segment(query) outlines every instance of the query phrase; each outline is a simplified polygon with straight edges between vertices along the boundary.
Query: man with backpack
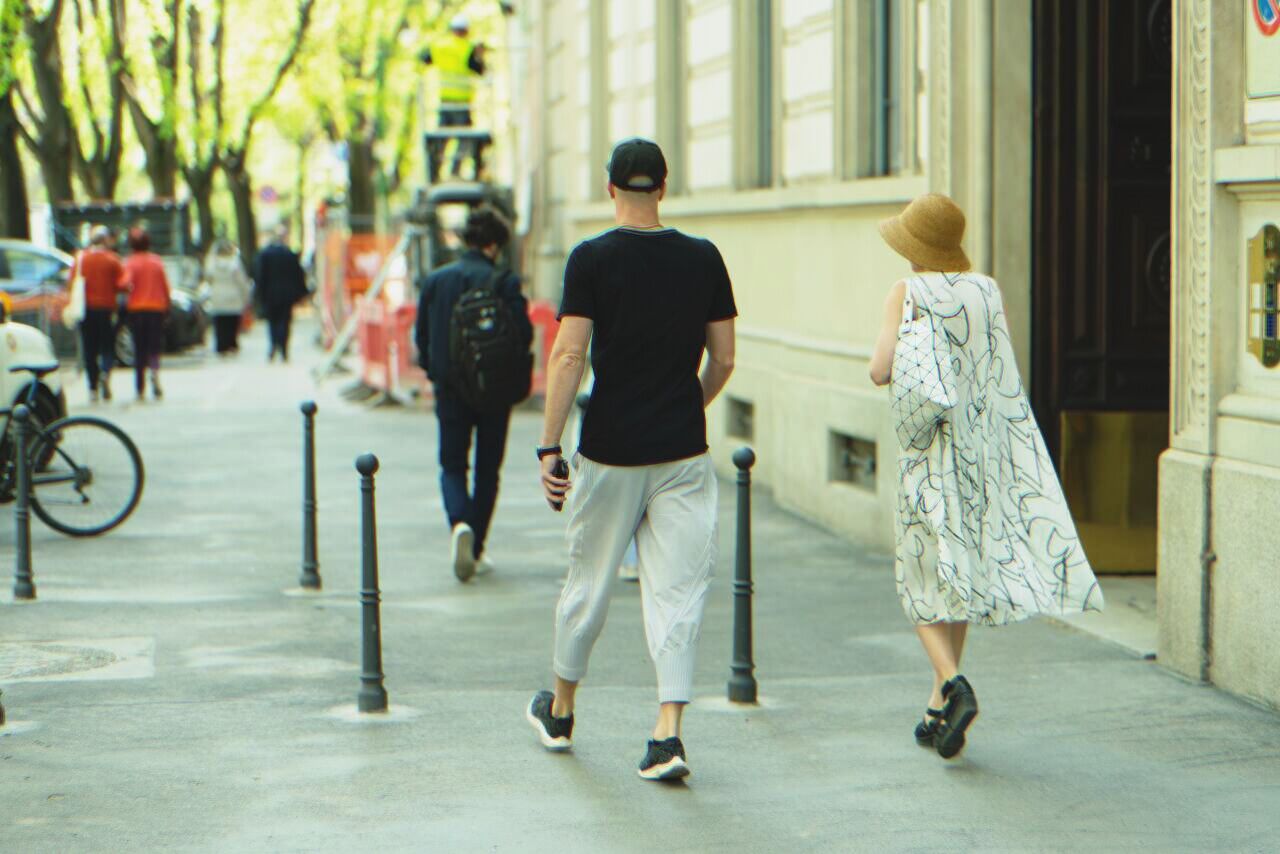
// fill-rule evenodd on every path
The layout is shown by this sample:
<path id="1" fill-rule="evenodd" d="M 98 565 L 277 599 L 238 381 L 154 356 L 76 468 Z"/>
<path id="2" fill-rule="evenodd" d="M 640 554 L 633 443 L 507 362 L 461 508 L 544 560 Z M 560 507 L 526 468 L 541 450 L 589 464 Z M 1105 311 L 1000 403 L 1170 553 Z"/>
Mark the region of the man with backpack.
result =
<path id="1" fill-rule="evenodd" d="M 421 284 L 415 335 L 420 364 L 433 382 L 439 433 L 442 497 L 451 531 L 451 562 L 456 577 L 463 582 L 492 567 L 484 556 L 487 532 L 496 503 L 511 409 L 529 395 L 532 369 L 532 327 L 518 276 L 494 263 L 512 235 L 508 221 L 491 207 L 478 207 L 469 214 L 462 236 L 467 249 L 457 261 L 433 271 Z M 469 489 L 468 468 L 473 432 L 475 437 L 474 485 Z"/>

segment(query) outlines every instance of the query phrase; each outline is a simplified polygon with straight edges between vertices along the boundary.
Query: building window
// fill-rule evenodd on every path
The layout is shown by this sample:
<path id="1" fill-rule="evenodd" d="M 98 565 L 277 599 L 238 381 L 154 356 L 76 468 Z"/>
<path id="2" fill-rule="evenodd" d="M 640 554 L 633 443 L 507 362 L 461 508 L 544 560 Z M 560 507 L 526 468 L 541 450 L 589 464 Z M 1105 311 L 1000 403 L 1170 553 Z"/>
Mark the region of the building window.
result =
<path id="1" fill-rule="evenodd" d="M 873 29 L 874 47 L 873 55 L 874 83 L 870 106 L 872 110 L 871 122 L 873 145 L 871 174 L 876 175 L 891 175 L 903 172 L 902 119 L 901 105 L 904 93 L 901 70 L 902 40 L 901 3 L 897 0 L 875 0 Z"/>
<path id="2" fill-rule="evenodd" d="M 922 168 L 928 140 L 917 125 L 927 114 L 924 86 L 928 69 L 928 0 L 842 0 L 838 10 L 837 30 L 843 35 L 837 46 L 839 68 L 837 118 L 840 136 L 837 170 L 846 179 L 916 173 Z"/>
<path id="3" fill-rule="evenodd" d="M 779 110 L 781 173 L 783 184 L 834 175 L 836 132 L 834 102 L 835 65 L 835 0 L 786 0 L 779 3 L 778 32 L 781 83 Z"/>
<path id="4" fill-rule="evenodd" d="M 608 76 L 609 104 L 609 138 L 611 143 L 633 136 L 654 137 L 656 113 L 655 87 L 656 71 L 656 15 L 655 0 L 610 0 L 608 7 L 609 67 Z"/>
<path id="5" fill-rule="evenodd" d="M 686 78 L 685 113 L 687 172 L 685 184 L 690 191 L 730 188 L 732 184 L 733 169 L 732 146 L 732 30 L 733 18 L 730 0 L 687 0 L 684 37 Z"/>

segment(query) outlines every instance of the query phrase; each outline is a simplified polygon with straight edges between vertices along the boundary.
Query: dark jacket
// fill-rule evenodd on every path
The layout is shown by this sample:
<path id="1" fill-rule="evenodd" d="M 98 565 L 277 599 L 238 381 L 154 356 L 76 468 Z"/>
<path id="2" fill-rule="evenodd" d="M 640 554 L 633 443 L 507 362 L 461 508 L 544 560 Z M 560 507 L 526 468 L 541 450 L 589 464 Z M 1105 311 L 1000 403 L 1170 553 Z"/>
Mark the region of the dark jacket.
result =
<path id="1" fill-rule="evenodd" d="M 268 314 L 276 314 L 286 311 L 308 295 L 304 273 L 296 253 L 281 243 L 272 243 L 260 251 L 254 266 L 253 277 L 255 285 L 255 298 L 260 308 Z"/>
<path id="2" fill-rule="evenodd" d="M 439 383 L 450 377 L 449 337 L 453 306 L 464 292 L 473 287 L 483 286 L 494 273 L 495 263 L 478 250 L 467 250 L 458 261 L 435 270 L 420 282 L 420 298 L 416 320 L 415 339 L 419 355 L 419 363 L 433 381 Z M 512 318 L 521 332 L 526 346 L 532 341 L 532 326 L 529 320 L 527 302 L 520 289 L 520 278 L 508 270 L 496 288 L 508 305 Z"/>

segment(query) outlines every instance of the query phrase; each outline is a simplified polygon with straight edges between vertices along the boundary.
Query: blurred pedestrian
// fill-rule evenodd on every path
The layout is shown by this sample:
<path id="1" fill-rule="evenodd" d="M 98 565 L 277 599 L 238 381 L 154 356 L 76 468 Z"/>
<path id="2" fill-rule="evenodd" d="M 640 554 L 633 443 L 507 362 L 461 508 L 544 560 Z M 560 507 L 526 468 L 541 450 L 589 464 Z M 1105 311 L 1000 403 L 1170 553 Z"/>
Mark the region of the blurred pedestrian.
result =
<path id="1" fill-rule="evenodd" d="M 286 245 L 289 230 L 282 226 L 273 232 L 272 240 L 259 254 L 255 264 L 253 278 L 259 304 L 268 323 L 270 344 L 267 362 L 273 362 L 278 352 L 284 362 L 288 363 L 292 313 L 296 304 L 308 296 L 305 275 L 297 254 Z"/>
<path id="2" fill-rule="evenodd" d="M 463 582 L 492 567 L 485 555 L 485 544 L 499 491 L 499 472 L 504 456 L 512 405 L 528 395 L 532 363 L 529 351 L 533 332 L 518 275 L 496 266 L 496 259 L 511 237 L 510 223 L 494 209 L 480 206 L 469 215 L 462 236 L 467 249 L 457 261 L 433 271 L 422 284 L 415 333 L 420 364 L 433 382 L 444 507 L 451 530 L 451 560 L 456 578 Z M 465 325 L 472 318 L 486 327 L 484 348 L 500 362 L 494 375 L 481 380 L 499 396 L 495 401 L 480 400 L 470 377 L 461 375 L 454 344 L 476 332 Z M 474 484 L 468 485 L 468 470 L 473 434 L 475 439 Z M 464 294 L 478 301 L 457 311 Z M 490 361 L 480 366 L 487 371 Z"/>
<path id="3" fill-rule="evenodd" d="M 119 257 L 111 249 L 112 233 L 106 225 L 98 225 L 92 229 L 89 247 L 78 257 L 73 275 L 79 275 L 83 282 L 84 314 L 79 326 L 82 345 L 82 355 L 91 401 L 97 401 L 100 393 L 105 400 L 111 400 L 110 373 L 114 364 L 116 337 L 115 315 L 117 311 L 120 296 L 126 292 L 125 269 Z"/>
<path id="4" fill-rule="evenodd" d="M 221 357 L 239 351 L 238 334 L 250 296 L 251 282 L 245 271 L 237 249 L 231 241 L 225 238 L 218 238 L 207 257 L 204 267 L 204 276 L 209 286 L 209 308 L 213 316 L 215 336 L 215 350 Z"/>
<path id="5" fill-rule="evenodd" d="M 932 193 L 914 200 L 902 214 L 881 222 L 880 231 L 887 244 L 911 264 L 912 275 L 894 284 L 886 299 L 881 330 L 869 369 L 876 385 L 895 384 L 895 397 L 921 384 L 955 387 L 943 420 L 918 423 L 909 410 L 895 406 L 899 440 L 895 573 L 899 598 L 935 670 L 925 717 L 915 728 L 916 742 L 949 759 L 964 749 L 967 729 L 979 712 L 975 693 L 960 668 L 969 623 L 1002 626 L 1038 615 L 1102 610 L 1103 596 L 1084 553 L 1051 460 L 1020 380 L 997 282 L 973 271 L 961 244 L 965 223 L 963 211 L 948 197 Z M 926 359 L 911 359 L 927 346 Z"/>
<path id="6" fill-rule="evenodd" d="M 681 736 L 682 709 L 691 700 L 694 665 L 704 609 L 717 556 L 717 479 L 708 451 L 704 409 L 725 386 L 734 367 L 736 306 L 728 273 L 715 244 L 662 225 L 658 206 L 665 193 L 667 168 L 661 149 L 650 140 L 630 139 L 616 145 L 609 162 L 609 196 L 614 200 L 616 228 L 578 244 L 567 261 L 559 328 L 550 360 L 543 434 L 537 451 L 546 499 L 557 510 L 568 499 L 568 575 L 555 613 L 554 690 L 536 693 L 526 712 L 546 749 L 570 749 L 576 691 L 605 620 L 620 564 L 633 537 L 637 544 L 645 632 L 658 683 L 658 716 L 638 772 L 646 780 L 666 780 L 688 776 L 689 768 Z M 571 482 L 559 443 L 584 370 L 589 341 L 595 375 Z"/>
<path id="7" fill-rule="evenodd" d="M 471 41 L 469 19 L 460 13 L 451 19 L 448 33 L 435 41 L 418 55 L 421 61 L 436 68 L 438 73 L 439 111 L 438 124 L 440 128 L 456 127 L 467 128 L 473 125 L 472 107 L 476 89 L 476 79 L 485 73 L 485 45 Z M 475 148 L 460 141 L 455 149 L 451 170 L 454 178 L 460 174 L 462 161 L 469 151 L 472 157 L 476 156 Z M 443 154 L 441 150 L 436 153 L 436 160 Z M 432 175 L 432 181 L 436 180 L 439 175 Z"/>
<path id="8" fill-rule="evenodd" d="M 164 342 L 164 329 L 170 306 L 170 287 L 161 257 L 150 251 L 151 243 L 148 233 L 140 227 L 135 227 L 128 232 L 128 243 L 131 253 L 124 262 L 125 278 L 129 294 L 126 307 L 134 344 L 135 386 L 139 402 L 145 400 L 145 387 L 146 373 L 150 372 L 153 396 L 158 400 L 163 397 L 159 376 L 160 363 Z"/>

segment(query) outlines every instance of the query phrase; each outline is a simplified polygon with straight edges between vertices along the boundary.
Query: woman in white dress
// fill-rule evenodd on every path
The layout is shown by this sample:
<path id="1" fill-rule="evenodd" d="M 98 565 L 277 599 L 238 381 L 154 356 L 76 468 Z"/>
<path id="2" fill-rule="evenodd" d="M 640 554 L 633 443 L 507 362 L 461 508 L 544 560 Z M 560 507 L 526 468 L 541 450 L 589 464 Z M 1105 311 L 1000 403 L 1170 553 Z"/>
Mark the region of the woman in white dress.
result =
<path id="1" fill-rule="evenodd" d="M 234 244 L 226 238 L 219 238 L 205 261 L 204 276 L 210 287 L 209 308 L 214 320 L 215 348 L 218 356 L 226 356 L 239 351 L 238 338 L 239 327 L 250 296 L 251 282 L 245 271 L 239 254 Z"/>
<path id="2" fill-rule="evenodd" d="M 933 687 L 924 720 L 916 728 L 917 742 L 949 759 L 964 749 L 965 732 L 978 713 L 977 697 L 959 669 L 969 623 L 1002 626 L 1042 614 L 1062 614 L 1103 608 L 1103 597 L 1082 548 L 1055 471 L 1019 377 L 998 286 L 992 278 L 972 272 L 961 244 L 966 219 L 960 209 L 947 197 L 933 193 L 914 200 L 902 214 L 881 222 L 880 231 L 887 244 L 911 263 L 912 275 L 894 284 L 885 302 L 883 326 L 869 368 L 876 385 L 889 385 L 908 288 L 915 303 L 915 318 L 928 313 L 949 348 L 957 386 L 956 402 L 924 449 L 909 447 L 899 452 L 895 571 L 898 594 L 935 671 Z"/>

